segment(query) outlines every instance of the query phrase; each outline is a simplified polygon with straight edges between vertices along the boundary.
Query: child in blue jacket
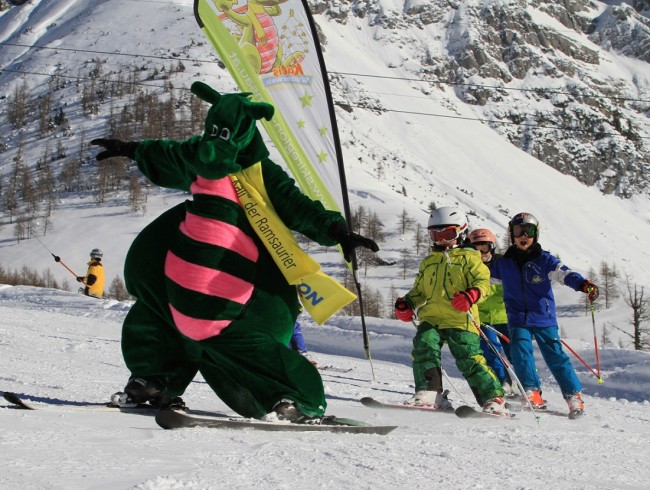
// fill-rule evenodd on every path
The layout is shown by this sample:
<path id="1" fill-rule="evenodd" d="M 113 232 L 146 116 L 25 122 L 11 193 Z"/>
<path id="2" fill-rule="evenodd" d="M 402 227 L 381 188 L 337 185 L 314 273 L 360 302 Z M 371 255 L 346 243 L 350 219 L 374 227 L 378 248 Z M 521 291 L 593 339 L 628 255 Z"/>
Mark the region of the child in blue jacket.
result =
<path id="1" fill-rule="evenodd" d="M 490 269 L 492 277 L 502 281 L 511 342 L 510 352 L 514 369 L 526 392 L 526 396 L 535 408 L 544 408 L 540 382 L 534 361 L 532 340 L 535 339 L 546 364 L 557 381 L 569 407 L 571 417 L 580 416 L 585 408 L 581 396 L 582 386 L 567 355 L 563 350 L 558 330 L 555 303 L 551 280 L 555 279 L 577 291 L 585 292 L 592 303 L 598 296 L 598 288 L 591 282 L 562 263 L 558 258 L 543 250 L 538 242 L 539 234 L 539 222 L 533 215 L 528 213 L 519 213 L 509 221 L 509 231 L 512 244 L 501 259 L 492 263 Z"/>

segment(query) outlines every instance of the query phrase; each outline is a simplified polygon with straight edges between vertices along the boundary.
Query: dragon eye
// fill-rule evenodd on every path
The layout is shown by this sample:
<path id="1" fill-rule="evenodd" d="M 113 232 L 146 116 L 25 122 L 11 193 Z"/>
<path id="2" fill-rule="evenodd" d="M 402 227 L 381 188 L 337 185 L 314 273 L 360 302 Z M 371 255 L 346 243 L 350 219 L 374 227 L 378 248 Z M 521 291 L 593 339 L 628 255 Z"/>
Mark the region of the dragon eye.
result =
<path id="1" fill-rule="evenodd" d="M 218 132 L 218 126 L 213 124 L 212 129 L 210 136 L 212 137 L 216 137 Z"/>
<path id="2" fill-rule="evenodd" d="M 230 130 L 227 128 L 223 128 L 220 133 L 219 136 L 220 139 L 227 141 L 230 139 Z"/>

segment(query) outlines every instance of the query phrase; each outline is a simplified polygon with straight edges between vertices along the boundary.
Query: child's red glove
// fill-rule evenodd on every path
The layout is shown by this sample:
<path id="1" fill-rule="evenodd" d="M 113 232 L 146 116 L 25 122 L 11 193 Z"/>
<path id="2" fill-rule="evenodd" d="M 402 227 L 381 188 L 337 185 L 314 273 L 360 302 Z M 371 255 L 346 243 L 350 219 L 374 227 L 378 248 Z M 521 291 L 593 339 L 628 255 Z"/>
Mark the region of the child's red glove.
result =
<path id="1" fill-rule="evenodd" d="M 469 311 L 472 305 L 476 303 L 480 297 L 480 291 L 476 288 L 469 288 L 467 290 L 455 293 L 453 299 L 451 303 L 454 308 L 460 311 L 465 312 Z"/>
<path id="2" fill-rule="evenodd" d="M 411 322 L 414 318 L 414 310 L 410 306 L 408 302 L 402 298 L 397 298 L 395 305 L 395 314 L 397 318 L 405 322 Z"/>

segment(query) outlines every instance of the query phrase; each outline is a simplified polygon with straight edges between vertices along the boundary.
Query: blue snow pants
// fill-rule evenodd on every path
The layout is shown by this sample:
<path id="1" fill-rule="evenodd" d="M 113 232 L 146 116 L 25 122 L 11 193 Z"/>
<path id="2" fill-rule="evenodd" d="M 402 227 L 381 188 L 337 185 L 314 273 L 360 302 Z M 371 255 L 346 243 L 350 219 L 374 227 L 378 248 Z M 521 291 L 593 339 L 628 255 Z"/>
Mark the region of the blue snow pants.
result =
<path id="1" fill-rule="evenodd" d="M 480 337 L 480 345 L 487 363 L 492 369 L 501 383 L 505 382 L 510 380 L 505 366 L 499 357 L 494 352 L 482 336 Z M 500 341 L 496 333 L 489 328 L 481 325 L 481 331 L 483 332 L 490 342 L 501 356 L 505 356 L 504 350 Z"/>
<path id="2" fill-rule="evenodd" d="M 559 385 L 562 393 L 565 398 L 581 392 L 582 387 L 569 358 L 563 350 L 557 326 L 550 326 L 546 327 L 510 327 L 511 339 L 510 351 L 515 372 L 525 390 L 541 390 L 541 383 L 537 373 L 534 357 L 532 339 L 536 340 L 539 349 L 546 364 Z"/>
<path id="3" fill-rule="evenodd" d="M 306 343 L 302 332 L 300 323 L 296 321 L 294 327 L 294 329 L 289 345 L 290 348 L 303 354 L 307 353 Z"/>
<path id="4" fill-rule="evenodd" d="M 507 324 L 496 324 L 491 326 L 501 334 L 510 339 L 510 332 Z M 512 363 L 512 360 L 510 352 L 510 342 L 503 339 L 501 342 L 501 346 L 506 357 L 509 362 Z"/>

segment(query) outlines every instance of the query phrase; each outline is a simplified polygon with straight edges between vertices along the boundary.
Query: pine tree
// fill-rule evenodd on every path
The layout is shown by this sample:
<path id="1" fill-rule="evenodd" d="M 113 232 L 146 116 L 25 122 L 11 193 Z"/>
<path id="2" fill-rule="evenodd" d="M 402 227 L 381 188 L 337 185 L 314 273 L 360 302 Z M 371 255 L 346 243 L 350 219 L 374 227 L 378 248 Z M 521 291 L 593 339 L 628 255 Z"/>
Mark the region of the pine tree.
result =
<path id="1" fill-rule="evenodd" d="M 602 261 L 600 265 L 600 272 L 601 284 L 599 285 L 601 294 L 604 298 L 605 306 L 606 309 L 610 307 L 613 302 L 621 296 L 617 285 L 616 284 L 616 279 L 618 279 L 618 273 L 615 266 L 611 266 L 604 261 Z"/>
<path id="2" fill-rule="evenodd" d="M 122 279 L 118 276 L 116 276 L 111 283 L 107 296 L 118 301 L 124 301 L 130 298 L 129 294 Z"/>
<path id="3" fill-rule="evenodd" d="M 353 211 L 349 225 L 350 230 L 360 234 L 362 234 L 362 230 L 366 227 L 367 219 L 367 211 L 363 206 L 359 206 L 355 211 Z"/>
<path id="4" fill-rule="evenodd" d="M 650 349 L 650 329 L 645 324 L 650 318 L 650 303 L 644 294 L 644 287 L 637 284 L 631 285 L 629 280 L 627 286 L 628 295 L 626 299 L 626 303 L 632 310 L 632 319 L 630 322 L 633 328 L 633 345 L 635 350 L 645 350 Z"/>
<path id="5" fill-rule="evenodd" d="M 402 275 L 402 279 L 406 279 L 408 270 L 409 268 L 410 258 L 411 256 L 408 249 L 405 248 L 400 251 L 401 255 Z"/>
<path id="6" fill-rule="evenodd" d="M 633 284 L 630 276 L 626 276 L 626 284 L 627 294 L 624 298 L 625 303 L 629 306 L 632 311 L 632 319 L 628 322 L 632 329 L 632 333 L 622 329 L 613 324 L 612 327 L 631 338 L 633 348 L 636 350 L 650 350 L 650 326 L 646 325 L 650 318 L 650 301 L 645 296 L 645 290 L 644 286 L 640 286 L 636 283 Z"/>
<path id="7" fill-rule="evenodd" d="M 426 234 L 421 224 L 417 223 L 414 234 L 415 255 L 419 257 L 421 253 L 428 243 L 428 234 Z"/>
<path id="8" fill-rule="evenodd" d="M 415 222 L 415 221 L 408 213 L 405 208 L 404 208 L 398 219 L 398 232 L 403 236 L 406 232 L 406 231 L 410 229 Z"/>
<path id="9" fill-rule="evenodd" d="M 385 241 L 385 237 L 382 229 L 384 226 L 376 212 L 370 212 L 366 220 L 365 225 L 362 230 L 362 234 L 367 237 L 373 240 L 377 243 L 381 243 Z"/>
<path id="10" fill-rule="evenodd" d="M 7 118 L 14 129 L 19 129 L 25 126 L 28 122 L 29 106 L 29 98 L 28 100 L 29 88 L 25 79 L 21 84 L 17 85 L 12 96 L 9 97 L 7 102 L 6 109 Z"/>

